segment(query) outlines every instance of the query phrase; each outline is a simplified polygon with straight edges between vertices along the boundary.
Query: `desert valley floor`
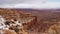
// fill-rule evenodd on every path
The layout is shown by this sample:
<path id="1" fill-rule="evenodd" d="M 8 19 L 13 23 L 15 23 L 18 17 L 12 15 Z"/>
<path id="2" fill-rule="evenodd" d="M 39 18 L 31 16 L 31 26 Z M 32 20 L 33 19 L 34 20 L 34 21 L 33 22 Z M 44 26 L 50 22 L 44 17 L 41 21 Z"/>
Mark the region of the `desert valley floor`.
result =
<path id="1" fill-rule="evenodd" d="M 60 34 L 59 30 L 60 32 L 60 9 L 44 9 L 40 10 L 36 9 L 20 9 L 16 8 L 18 9 L 0 9 L 0 13 L 1 15 L 4 15 L 5 12 L 12 12 L 13 10 L 13 14 L 15 10 L 17 13 L 17 14 L 24 13 L 25 15 L 25 13 L 29 15 L 30 13 L 33 17 L 30 18 L 29 16 L 29 18 L 33 20 L 27 24 L 25 24 L 24 28 L 26 29 L 23 29 L 27 32 L 29 33 L 27 34 Z M 4 13 L 2 14 L 1 12 L 4 11 Z M 23 21 L 25 19 L 24 17 Z M 33 18 L 34 19 L 32 19 L 32 18 Z"/>

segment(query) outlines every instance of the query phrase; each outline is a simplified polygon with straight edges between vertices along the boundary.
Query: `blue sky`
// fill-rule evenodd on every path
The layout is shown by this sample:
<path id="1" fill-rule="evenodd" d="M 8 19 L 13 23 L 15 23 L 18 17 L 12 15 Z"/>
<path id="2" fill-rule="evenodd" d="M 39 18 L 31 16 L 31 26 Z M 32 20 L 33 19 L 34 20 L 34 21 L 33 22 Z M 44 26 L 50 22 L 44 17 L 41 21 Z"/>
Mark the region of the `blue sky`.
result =
<path id="1" fill-rule="evenodd" d="M 0 7 L 3 8 L 32 8 L 41 9 L 45 9 L 48 8 L 46 9 L 51 8 L 60 8 L 60 0 L 0 0 Z"/>
<path id="2" fill-rule="evenodd" d="M 60 0 L 48 0 L 48 2 L 60 2 Z"/>

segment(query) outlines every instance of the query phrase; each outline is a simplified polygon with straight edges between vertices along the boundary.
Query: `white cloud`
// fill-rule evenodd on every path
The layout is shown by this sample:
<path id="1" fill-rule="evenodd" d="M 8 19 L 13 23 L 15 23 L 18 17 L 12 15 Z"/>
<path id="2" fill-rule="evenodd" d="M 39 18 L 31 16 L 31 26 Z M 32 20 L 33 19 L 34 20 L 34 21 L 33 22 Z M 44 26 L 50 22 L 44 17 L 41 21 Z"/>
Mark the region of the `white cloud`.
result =
<path id="1" fill-rule="evenodd" d="M 60 3 L 51 3 L 39 4 L 27 4 L 21 3 L 23 4 L 13 4 L 0 6 L 0 7 L 9 8 L 60 8 Z"/>
<path id="2" fill-rule="evenodd" d="M 42 9 L 48 8 L 46 9 L 51 8 L 60 8 L 60 2 L 48 2 L 44 3 L 46 2 L 41 3 L 40 1 L 31 1 L 27 2 L 29 1 L 25 1 L 22 3 L 10 4 L 8 4 L 0 5 L 0 7 L 5 8 L 33 8 L 36 9 L 34 8 L 39 9 L 41 8 Z M 32 3 L 31 4 L 31 2 L 32 2 Z"/>

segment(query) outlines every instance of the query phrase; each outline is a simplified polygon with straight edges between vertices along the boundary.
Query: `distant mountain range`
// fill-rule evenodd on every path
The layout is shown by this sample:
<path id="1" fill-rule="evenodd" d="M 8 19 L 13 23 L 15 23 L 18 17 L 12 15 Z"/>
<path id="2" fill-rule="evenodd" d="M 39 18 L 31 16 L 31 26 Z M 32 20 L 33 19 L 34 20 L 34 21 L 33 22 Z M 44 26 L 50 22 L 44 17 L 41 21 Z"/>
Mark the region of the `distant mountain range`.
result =
<path id="1" fill-rule="evenodd" d="M 58 12 L 56 11 L 60 12 L 60 9 L 37 9 L 25 8 L 13 8 L 11 9 L 15 9 L 19 11 L 21 10 L 22 11 L 47 11 L 50 12 L 48 11 Z"/>

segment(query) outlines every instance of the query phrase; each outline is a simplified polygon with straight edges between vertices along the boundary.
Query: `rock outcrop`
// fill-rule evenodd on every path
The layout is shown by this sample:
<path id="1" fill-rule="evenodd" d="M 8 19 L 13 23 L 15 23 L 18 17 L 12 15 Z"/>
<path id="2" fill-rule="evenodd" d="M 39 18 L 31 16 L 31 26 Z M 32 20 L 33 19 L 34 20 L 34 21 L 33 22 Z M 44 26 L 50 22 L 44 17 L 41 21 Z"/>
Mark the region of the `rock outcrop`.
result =
<path id="1" fill-rule="evenodd" d="M 19 20 L 21 21 L 19 22 L 22 22 L 24 26 L 24 29 L 27 30 L 35 26 L 33 25 L 36 24 L 37 20 L 37 17 L 32 15 L 28 13 L 24 13 L 21 11 L 14 10 L 10 9 L 1 9 L 0 7 L 0 15 L 1 15 L 7 20 L 11 20 L 9 19 L 15 18 Z"/>

